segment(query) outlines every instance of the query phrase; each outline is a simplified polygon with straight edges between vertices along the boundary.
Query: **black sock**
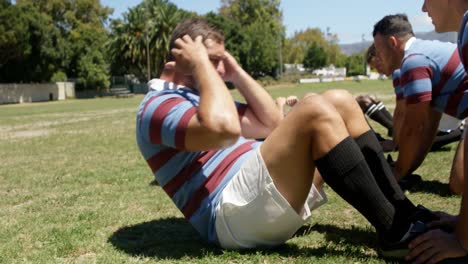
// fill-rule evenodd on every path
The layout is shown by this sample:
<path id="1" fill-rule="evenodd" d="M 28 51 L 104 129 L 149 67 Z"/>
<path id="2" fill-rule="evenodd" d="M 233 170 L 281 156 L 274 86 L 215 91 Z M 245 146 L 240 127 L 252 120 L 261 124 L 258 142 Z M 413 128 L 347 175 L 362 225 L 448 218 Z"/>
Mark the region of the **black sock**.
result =
<path id="1" fill-rule="evenodd" d="M 365 113 L 373 120 L 377 122 L 382 125 L 389 130 L 390 135 L 393 130 L 393 119 L 392 115 L 391 115 L 381 101 L 377 104 L 373 104 L 367 108 L 366 112 Z"/>
<path id="2" fill-rule="evenodd" d="M 443 146 L 450 143 L 455 142 L 460 140 L 462 135 L 462 131 L 460 129 L 456 129 L 447 134 L 438 135 L 436 136 L 432 145 L 431 150 L 435 150 L 438 149 Z"/>
<path id="3" fill-rule="evenodd" d="M 385 158 L 382 148 L 371 129 L 355 139 L 368 164 L 377 183 L 387 199 L 391 202 L 399 214 L 408 216 L 413 214 L 417 210 L 413 203 L 407 198 L 401 189 L 400 186 L 393 175 L 392 169 Z"/>
<path id="4" fill-rule="evenodd" d="M 414 205 L 405 195 L 398 184 L 393 174 L 392 170 L 385 157 L 381 146 L 372 130 L 369 130 L 358 137 L 355 140 L 366 160 L 379 187 L 387 198 L 397 210 L 397 212 L 406 215 L 410 215 L 415 212 L 416 208 Z"/>
<path id="5" fill-rule="evenodd" d="M 379 104 L 380 105 L 381 103 L 381 106 L 379 106 L 379 111 L 386 117 L 387 121 L 389 121 L 391 124 L 392 129 L 393 127 L 393 117 L 392 115 L 381 101 Z"/>
<path id="6" fill-rule="evenodd" d="M 394 217 L 397 216 L 395 207 L 388 200 L 380 189 L 359 148 L 352 138 L 348 137 L 338 144 L 324 156 L 315 161 L 316 166 L 326 183 L 339 195 L 361 213 L 376 229 L 379 234 L 390 241 L 397 241 L 405 234 L 409 226 L 408 220 Z"/>

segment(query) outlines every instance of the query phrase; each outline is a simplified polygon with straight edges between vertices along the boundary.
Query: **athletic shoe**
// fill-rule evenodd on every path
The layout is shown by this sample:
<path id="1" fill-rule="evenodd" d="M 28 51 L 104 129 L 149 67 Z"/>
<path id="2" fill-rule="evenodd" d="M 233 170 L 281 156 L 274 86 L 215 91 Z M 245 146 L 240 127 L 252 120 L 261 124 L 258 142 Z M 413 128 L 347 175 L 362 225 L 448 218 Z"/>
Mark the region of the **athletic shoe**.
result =
<path id="1" fill-rule="evenodd" d="M 416 210 L 413 214 L 409 216 L 409 220 L 410 222 L 414 222 L 419 221 L 425 224 L 429 224 L 428 223 L 439 219 L 439 217 L 430 210 L 425 207 L 424 206 L 419 204 L 418 206 L 417 204 Z"/>
<path id="2" fill-rule="evenodd" d="M 408 246 L 411 241 L 418 236 L 428 231 L 426 226 L 423 222 L 417 221 L 411 224 L 409 229 L 407 233 L 403 237 L 400 241 L 396 242 L 389 242 L 382 239 L 379 240 L 379 247 L 378 252 L 382 257 L 389 258 L 395 258 L 402 259 L 409 254 L 409 250 Z"/>

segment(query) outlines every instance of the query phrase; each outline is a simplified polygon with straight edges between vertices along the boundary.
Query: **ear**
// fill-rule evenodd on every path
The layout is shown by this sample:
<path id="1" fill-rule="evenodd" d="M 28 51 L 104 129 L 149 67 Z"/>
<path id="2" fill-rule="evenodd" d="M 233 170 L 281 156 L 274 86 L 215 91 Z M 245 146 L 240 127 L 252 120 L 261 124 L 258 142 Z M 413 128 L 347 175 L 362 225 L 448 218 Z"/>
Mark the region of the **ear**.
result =
<path id="1" fill-rule="evenodd" d="M 389 36 L 391 37 L 388 37 L 387 41 L 390 48 L 394 50 L 394 49 L 398 49 L 397 48 L 401 43 L 401 42 L 398 38 L 394 36 Z"/>
<path id="2" fill-rule="evenodd" d="M 164 66 L 164 70 L 172 71 L 175 70 L 176 62 L 174 61 L 171 61 L 167 62 Z"/>

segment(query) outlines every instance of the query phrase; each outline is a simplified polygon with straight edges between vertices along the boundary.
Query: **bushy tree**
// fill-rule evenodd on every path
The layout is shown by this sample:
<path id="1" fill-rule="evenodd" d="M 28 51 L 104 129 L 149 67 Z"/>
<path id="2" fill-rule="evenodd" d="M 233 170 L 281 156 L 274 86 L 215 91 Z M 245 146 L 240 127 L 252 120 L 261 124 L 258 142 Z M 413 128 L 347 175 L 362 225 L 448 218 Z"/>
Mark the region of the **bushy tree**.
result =
<path id="1" fill-rule="evenodd" d="M 243 36 L 242 42 L 236 43 L 239 47 L 238 51 L 239 61 L 246 71 L 255 77 L 259 77 L 267 75 L 274 76 L 279 66 L 279 45 L 283 42 L 284 30 L 282 23 L 282 13 L 280 9 L 280 0 L 223 0 L 220 10 L 220 14 L 240 25 L 239 31 Z"/>
<path id="2" fill-rule="evenodd" d="M 0 55 L 0 81 L 13 82 L 46 82 L 64 78 L 64 76 L 81 80 L 87 80 L 83 83 L 94 83 L 86 88 L 100 88 L 108 86 L 108 64 L 105 59 L 103 47 L 107 37 L 107 31 L 104 26 L 112 9 L 100 5 L 100 0 L 17 0 L 14 4 L 10 4 L 0 10 L 0 33 L 4 38 L 0 37 L 1 50 Z M 90 67 L 97 69 L 101 76 L 97 78 L 91 74 L 81 75 L 85 72 L 77 68 L 83 66 L 82 59 L 93 57 Z M 99 84 L 97 79 L 102 80 Z"/>
<path id="3" fill-rule="evenodd" d="M 328 61 L 326 62 L 337 65 L 340 64 L 343 55 L 340 48 L 338 44 L 338 39 L 336 35 L 330 33 L 326 36 L 319 28 L 309 28 L 302 31 L 295 32 L 293 36 L 286 40 L 285 46 L 283 50 L 283 57 L 285 62 L 288 63 L 298 64 L 303 63 L 309 48 L 315 43 L 317 45 L 323 48 L 327 55 Z"/>
<path id="4" fill-rule="evenodd" d="M 364 63 L 364 59 L 363 54 L 355 54 L 348 57 L 347 57 L 346 61 L 345 66 L 347 70 L 347 75 L 352 76 L 359 75 L 363 75 L 365 74 Z"/>
<path id="5" fill-rule="evenodd" d="M 79 58 L 77 68 L 77 72 L 79 77 L 77 82 L 85 89 L 94 89 L 101 90 L 107 88 L 110 84 L 108 72 L 107 68 L 102 67 L 102 65 L 105 65 L 105 60 L 102 53 L 97 51 L 90 51 L 83 56 Z"/>
<path id="6" fill-rule="evenodd" d="M 313 43 L 308 49 L 303 61 L 304 67 L 312 70 L 323 67 L 327 65 L 327 54 L 324 48 L 323 48 L 316 43 Z"/>
<path id="7" fill-rule="evenodd" d="M 9 5 L 4 9 L 0 10 L 0 82 L 40 82 L 49 81 L 52 75 L 64 67 L 68 61 L 68 57 L 64 54 L 68 47 L 67 42 L 63 40 L 59 30 L 53 26 L 52 21 L 49 16 L 40 12 L 33 6 L 23 6 Z"/>

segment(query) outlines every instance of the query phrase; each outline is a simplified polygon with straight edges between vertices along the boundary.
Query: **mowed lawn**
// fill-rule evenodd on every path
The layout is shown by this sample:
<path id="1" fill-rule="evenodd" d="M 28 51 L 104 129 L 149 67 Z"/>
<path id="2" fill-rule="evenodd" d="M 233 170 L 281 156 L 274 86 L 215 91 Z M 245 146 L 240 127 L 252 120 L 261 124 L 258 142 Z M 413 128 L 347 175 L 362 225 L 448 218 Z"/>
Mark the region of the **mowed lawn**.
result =
<path id="1" fill-rule="evenodd" d="M 225 251 L 203 242 L 160 187 L 154 185 L 151 171 L 139 153 L 135 141 L 135 114 L 143 95 L 126 99 L 104 98 L 18 105 L 0 105 L 0 263 L 153 263 L 157 262 L 202 263 L 391 263 L 377 257 L 376 250 L 376 239 L 374 230 L 353 208 L 349 206 L 328 187 L 329 203 L 313 212 L 313 221 L 283 246 L 276 249 L 263 250 Z M 436 152 L 431 152 L 417 172 L 423 176 L 424 182 L 408 192 L 409 199 L 435 210 L 443 209 L 456 214 L 461 198 L 449 194 L 447 183 L 456 143 Z M 394 110 L 393 91 L 390 81 L 363 81 L 301 85 L 286 85 L 267 88 L 272 96 L 303 95 L 309 92 L 320 92 L 330 88 L 344 88 L 355 94 L 373 93 Z M 384 131 L 381 127 L 372 123 L 378 131 Z M 238 94 L 234 91 L 234 97 L 238 98 Z"/>

